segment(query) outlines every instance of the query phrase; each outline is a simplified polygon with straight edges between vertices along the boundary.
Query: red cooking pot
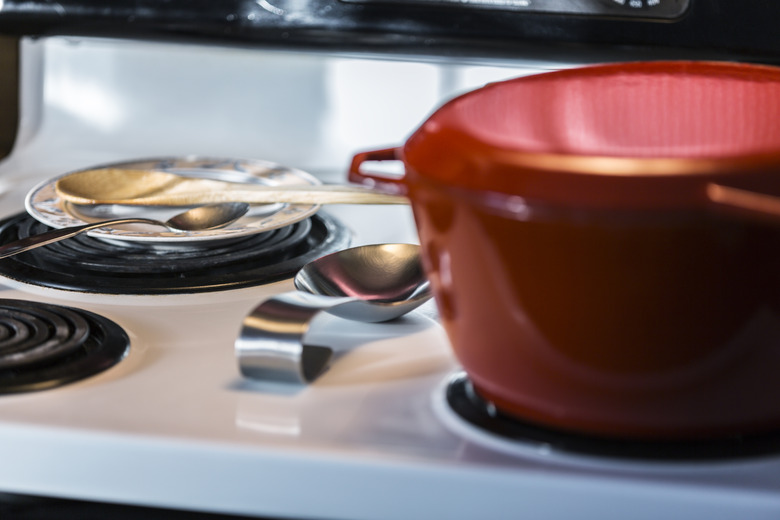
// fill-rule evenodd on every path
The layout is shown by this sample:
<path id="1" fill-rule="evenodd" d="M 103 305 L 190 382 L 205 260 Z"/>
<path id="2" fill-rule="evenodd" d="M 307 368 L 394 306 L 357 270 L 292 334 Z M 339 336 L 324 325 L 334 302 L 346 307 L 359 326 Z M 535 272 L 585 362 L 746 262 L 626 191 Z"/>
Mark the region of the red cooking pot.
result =
<path id="1" fill-rule="evenodd" d="M 452 100 L 435 112 L 400 148 L 356 154 L 350 170 L 350 181 L 409 196 L 438 309 L 455 353 L 480 395 L 504 413 L 549 427 L 601 436 L 644 439 L 689 439 L 752 434 L 780 428 L 780 280 L 780 203 L 772 196 L 780 194 L 780 68 L 739 64 L 700 62 L 651 62 L 597 66 L 554 72 L 492 84 Z M 402 160 L 405 172 L 401 178 L 371 172 L 370 161 Z"/>

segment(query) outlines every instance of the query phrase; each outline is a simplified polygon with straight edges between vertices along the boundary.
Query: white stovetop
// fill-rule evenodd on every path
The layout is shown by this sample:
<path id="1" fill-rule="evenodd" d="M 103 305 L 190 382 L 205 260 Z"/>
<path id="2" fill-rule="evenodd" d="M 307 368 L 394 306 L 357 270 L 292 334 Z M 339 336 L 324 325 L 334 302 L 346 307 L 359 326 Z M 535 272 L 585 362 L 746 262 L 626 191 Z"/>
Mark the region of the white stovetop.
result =
<path id="1" fill-rule="evenodd" d="M 340 350 L 330 370 L 309 387 L 292 387 L 241 379 L 232 348 L 243 318 L 263 297 L 293 288 L 289 281 L 252 289 L 186 297 L 103 297 L 3 286 L 0 296 L 72 305 L 94 311 L 118 322 L 131 335 L 131 353 L 121 364 L 94 378 L 45 392 L 0 397 L 0 491 L 271 517 L 352 519 L 509 518 L 780 518 L 780 456 L 699 463 L 659 463 L 577 457 L 542 447 L 509 444 L 464 427 L 444 406 L 443 384 L 458 368 L 430 304 L 397 323 L 360 325 L 329 316 L 317 317 L 311 337 Z M 0 216 L 21 211 L 25 190 L 43 178 L 92 164 L 147 156 L 196 154 L 263 158 L 312 171 L 329 180 L 338 180 L 350 154 L 360 148 L 396 144 L 438 101 L 472 81 L 529 72 L 529 68 L 475 67 L 396 61 L 364 61 L 357 58 L 83 40 L 52 39 L 25 43 L 22 133 L 13 155 L 0 164 L 0 184 L 9 190 L 0 201 Z M 327 209 L 355 231 L 355 243 L 415 240 L 412 217 L 405 207 L 335 207 Z M 278 104 L 290 109 L 282 116 L 273 111 Z"/>

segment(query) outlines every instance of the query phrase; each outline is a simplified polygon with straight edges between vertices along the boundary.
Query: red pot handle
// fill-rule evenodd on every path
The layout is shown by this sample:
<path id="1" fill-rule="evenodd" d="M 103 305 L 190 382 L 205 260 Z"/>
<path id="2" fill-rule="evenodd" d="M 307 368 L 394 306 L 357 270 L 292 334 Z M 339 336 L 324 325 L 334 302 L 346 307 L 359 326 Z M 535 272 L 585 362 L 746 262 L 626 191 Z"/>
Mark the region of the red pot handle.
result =
<path id="1" fill-rule="evenodd" d="M 349 170 L 348 181 L 373 188 L 389 194 L 406 196 L 407 192 L 407 188 L 403 177 L 395 177 L 384 174 L 366 172 L 361 169 L 361 165 L 367 161 L 401 161 L 401 148 L 390 148 L 378 150 L 370 151 L 358 153 L 354 156 Z"/>

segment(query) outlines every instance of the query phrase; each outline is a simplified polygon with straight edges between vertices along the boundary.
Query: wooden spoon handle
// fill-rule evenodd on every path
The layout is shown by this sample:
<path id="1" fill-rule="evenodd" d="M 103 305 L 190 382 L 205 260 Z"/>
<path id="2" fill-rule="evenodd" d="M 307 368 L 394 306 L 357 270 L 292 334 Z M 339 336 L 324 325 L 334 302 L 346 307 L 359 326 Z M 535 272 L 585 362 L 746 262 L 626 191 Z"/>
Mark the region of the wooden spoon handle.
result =
<path id="1" fill-rule="evenodd" d="M 115 204 L 152 206 L 156 205 L 185 206 L 219 202 L 243 202 L 259 204 L 285 203 L 300 204 L 408 204 L 408 199 L 401 196 L 383 194 L 361 187 L 333 185 L 296 185 L 280 187 L 270 186 L 254 186 L 250 189 L 226 189 L 202 191 L 188 191 L 125 199 L 96 199 L 84 198 L 65 193 L 59 193 L 63 199 L 76 204 Z"/>

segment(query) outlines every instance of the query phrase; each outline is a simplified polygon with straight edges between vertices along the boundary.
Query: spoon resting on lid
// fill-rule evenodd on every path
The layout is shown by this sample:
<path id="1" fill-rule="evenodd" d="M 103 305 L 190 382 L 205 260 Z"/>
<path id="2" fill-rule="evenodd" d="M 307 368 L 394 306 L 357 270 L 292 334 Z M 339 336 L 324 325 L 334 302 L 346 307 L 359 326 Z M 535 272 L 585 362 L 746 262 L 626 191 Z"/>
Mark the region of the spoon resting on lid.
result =
<path id="1" fill-rule="evenodd" d="M 237 183 L 219 180 L 187 177 L 168 172 L 111 168 L 80 171 L 60 178 L 55 182 L 55 190 L 62 199 L 77 204 L 89 204 L 158 205 L 175 206 L 222 202 L 313 204 L 407 204 L 408 200 L 404 197 L 379 193 L 360 186 L 320 185 L 291 185 L 279 186 Z"/>
<path id="2" fill-rule="evenodd" d="M 78 235 L 99 228 L 138 223 L 160 226 L 175 232 L 199 231 L 222 228 L 234 222 L 248 212 L 249 205 L 245 203 L 233 202 L 199 206 L 178 214 L 164 222 L 152 219 L 136 217 L 120 218 L 77 226 L 57 229 L 28 237 L 0 246 L 0 259 L 8 257 Z"/>

